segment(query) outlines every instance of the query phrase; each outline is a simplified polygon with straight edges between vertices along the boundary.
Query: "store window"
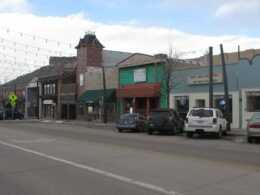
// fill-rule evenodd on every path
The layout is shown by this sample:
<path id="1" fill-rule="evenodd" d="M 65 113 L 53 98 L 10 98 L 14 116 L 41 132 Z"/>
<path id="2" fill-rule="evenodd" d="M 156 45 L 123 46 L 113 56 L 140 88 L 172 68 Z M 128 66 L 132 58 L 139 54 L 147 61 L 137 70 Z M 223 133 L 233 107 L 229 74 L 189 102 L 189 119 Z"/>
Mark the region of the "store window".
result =
<path id="1" fill-rule="evenodd" d="M 260 91 L 257 91 L 253 92 L 246 92 L 247 106 L 247 111 L 250 112 L 259 112 L 260 110 Z"/>
<path id="2" fill-rule="evenodd" d="M 94 104 L 88 104 L 87 107 L 87 112 L 89 113 L 93 113 L 94 112 L 93 105 Z"/>
<path id="3" fill-rule="evenodd" d="M 205 106 L 205 99 L 196 99 L 195 102 L 195 107 L 197 107 L 204 108 Z"/>
<path id="4" fill-rule="evenodd" d="M 44 94 L 47 95 L 55 95 L 56 93 L 56 84 L 54 83 L 50 83 L 52 84 L 45 84 L 44 87 Z"/>
<path id="5" fill-rule="evenodd" d="M 108 103 L 106 109 L 107 109 L 107 113 L 114 114 L 116 113 L 116 104 L 114 103 Z"/>
<path id="6" fill-rule="evenodd" d="M 222 112 L 225 118 L 226 106 L 225 99 L 223 95 L 218 95 L 220 96 L 214 96 L 214 107 L 217 108 L 222 111 Z M 230 115 L 229 119 L 230 117 L 230 122 L 232 122 L 232 114 L 233 116 L 232 109 L 233 111 L 232 104 L 232 96 L 229 96 L 229 109 Z"/>
<path id="7" fill-rule="evenodd" d="M 187 96 L 178 96 L 180 97 L 175 97 L 175 101 L 176 109 L 179 113 L 182 116 L 180 117 L 184 117 L 185 118 L 188 112 L 189 108 L 189 97 Z"/>

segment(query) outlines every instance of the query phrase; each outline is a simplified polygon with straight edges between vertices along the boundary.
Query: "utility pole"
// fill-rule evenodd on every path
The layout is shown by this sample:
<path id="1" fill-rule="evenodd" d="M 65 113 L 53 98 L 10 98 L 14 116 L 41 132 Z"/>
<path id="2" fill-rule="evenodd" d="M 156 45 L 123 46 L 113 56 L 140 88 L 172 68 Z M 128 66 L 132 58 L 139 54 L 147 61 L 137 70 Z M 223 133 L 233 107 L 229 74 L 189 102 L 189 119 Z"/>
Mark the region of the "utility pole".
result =
<path id="1" fill-rule="evenodd" d="M 103 122 L 106 123 L 107 123 L 107 118 L 106 103 L 106 86 L 105 73 L 104 66 L 102 67 L 103 79 Z"/>
<path id="2" fill-rule="evenodd" d="M 213 106 L 213 47 L 209 47 L 209 53 L 208 55 L 209 59 L 208 57 L 209 63 L 209 107 L 212 108 Z"/>
<path id="3" fill-rule="evenodd" d="M 223 72 L 224 86 L 224 91 L 225 107 L 225 117 L 228 123 L 227 129 L 228 128 L 230 131 L 230 113 L 229 98 L 228 85 L 226 69 L 226 65 L 225 61 L 223 48 L 222 44 L 220 44 L 221 56 L 223 68 Z"/>

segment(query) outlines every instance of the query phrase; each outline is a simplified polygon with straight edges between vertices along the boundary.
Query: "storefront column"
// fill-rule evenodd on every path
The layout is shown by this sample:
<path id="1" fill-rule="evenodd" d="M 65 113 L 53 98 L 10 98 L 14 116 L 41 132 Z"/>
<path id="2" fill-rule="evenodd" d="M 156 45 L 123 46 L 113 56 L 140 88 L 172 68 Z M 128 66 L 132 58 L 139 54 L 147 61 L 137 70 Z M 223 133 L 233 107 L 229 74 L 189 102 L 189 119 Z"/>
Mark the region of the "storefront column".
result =
<path id="1" fill-rule="evenodd" d="M 133 114 L 134 113 L 136 112 L 136 98 L 134 97 L 132 101 Z"/>
<path id="2" fill-rule="evenodd" d="M 150 98 L 148 96 L 147 100 L 146 111 L 146 116 L 148 116 L 150 111 Z"/>

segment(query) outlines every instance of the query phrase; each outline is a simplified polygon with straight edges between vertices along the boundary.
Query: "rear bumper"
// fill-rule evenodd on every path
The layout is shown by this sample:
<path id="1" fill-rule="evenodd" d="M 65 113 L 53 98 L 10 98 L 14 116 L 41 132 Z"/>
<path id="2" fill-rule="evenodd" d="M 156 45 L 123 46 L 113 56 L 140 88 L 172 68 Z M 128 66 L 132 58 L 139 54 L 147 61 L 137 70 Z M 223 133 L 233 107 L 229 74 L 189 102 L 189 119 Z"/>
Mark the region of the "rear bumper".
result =
<path id="1" fill-rule="evenodd" d="M 193 125 L 185 124 L 185 126 L 184 131 L 189 132 L 206 132 L 213 133 L 218 132 L 218 128 L 217 125 L 202 126 L 198 125 Z"/>
<path id="2" fill-rule="evenodd" d="M 149 129 L 147 130 L 155 130 L 164 131 L 165 129 L 165 131 L 173 129 L 174 125 L 169 124 L 162 126 L 157 126 L 152 123 L 149 123 L 147 128 Z"/>
<path id="3" fill-rule="evenodd" d="M 138 125 L 135 124 L 133 125 L 126 124 L 128 125 L 120 124 L 118 124 L 116 125 L 117 129 L 125 129 L 126 130 L 127 129 L 134 130 L 138 129 Z"/>
<path id="4" fill-rule="evenodd" d="M 251 128 L 247 130 L 247 136 L 250 137 L 260 137 L 260 129 L 257 129 Z"/>

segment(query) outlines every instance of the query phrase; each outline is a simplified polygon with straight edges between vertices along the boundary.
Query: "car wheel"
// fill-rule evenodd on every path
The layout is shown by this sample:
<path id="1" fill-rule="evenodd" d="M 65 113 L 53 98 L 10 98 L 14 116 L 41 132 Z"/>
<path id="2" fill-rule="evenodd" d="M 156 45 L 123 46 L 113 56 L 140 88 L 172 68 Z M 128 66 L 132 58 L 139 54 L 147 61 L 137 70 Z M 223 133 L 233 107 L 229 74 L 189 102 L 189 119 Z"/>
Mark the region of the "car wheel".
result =
<path id="1" fill-rule="evenodd" d="M 247 140 L 248 143 L 253 143 L 252 137 L 249 137 L 248 135 Z"/>
<path id="2" fill-rule="evenodd" d="M 153 134 L 153 130 L 149 130 L 147 131 L 149 135 L 152 135 Z"/>
<path id="3" fill-rule="evenodd" d="M 192 138 L 193 136 L 193 132 L 186 132 L 187 139 L 188 138 Z"/>
<path id="4" fill-rule="evenodd" d="M 222 132 L 222 136 L 227 136 L 227 130 L 226 130 Z"/>
<path id="5" fill-rule="evenodd" d="M 174 125 L 171 131 L 172 136 L 173 135 L 176 135 L 177 131 L 177 129 L 175 125 Z"/>
<path id="6" fill-rule="evenodd" d="M 118 129 L 118 133 L 119 131 L 121 134 L 122 130 L 123 129 Z"/>
<path id="7" fill-rule="evenodd" d="M 143 128 L 141 124 L 138 129 L 138 132 L 142 132 Z"/>
<path id="8" fill-rule="evenodd" d="M 222 135 L 222 127 L 220 125 L 218 132 L 216 133 L 216 137 L 219 139 L 221 139 Z"/>

